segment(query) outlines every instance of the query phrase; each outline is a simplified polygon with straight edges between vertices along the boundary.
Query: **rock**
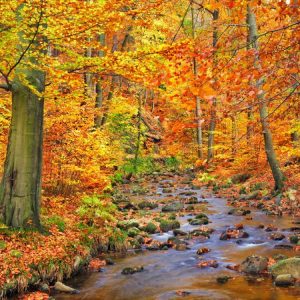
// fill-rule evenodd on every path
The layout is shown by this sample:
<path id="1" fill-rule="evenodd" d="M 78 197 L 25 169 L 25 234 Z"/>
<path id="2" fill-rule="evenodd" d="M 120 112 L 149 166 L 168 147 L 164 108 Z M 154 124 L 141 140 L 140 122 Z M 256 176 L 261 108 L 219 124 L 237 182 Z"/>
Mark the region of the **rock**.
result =
<path id="1" fill-rule="evenodd" d="M 207 225 L 209 223 L 208 219 L 202 218 L 204 219 L 193 219 L 189 220 L 189 224 L 192 225 L 196 225 L 194 226 L 199 225 Z"/>
<path id="2" fill-rule="evenodd" d="M 144 267 L 143 266 L 140 266 L 136 267 L 127 267 L 123 269 L 121 273 L 124 275 L 131 275 L 135 273 L 144 271 Z"/>
<path id="3" fill-rule="evenodd" d="M 252 175 L 245 173 L 241 173 L 243 174 L 237 174 L 231 177 L 231 182 L 234 184 L 243 183 L 247 181 L 251 176 Z"/>
<path id="4" fill-rule="evenodd" d="M 73 266 L 74 270 L 78 271 L 77 270 L 79 269 L 83 262 L 82 258 L 80 256 L 76 256 L 75 259 Z"/>
<path id="5" fill-rule="evenodd" d="M 279 245 L 275 245 L 274 248 L 277 249 L 283 249 L 292 250 L 293 249 L 293 245 L 287 244 L 277 244 Z"/>
<path id="6" fill-rule="evenodd" d="M 194 217 L 197 219 L 208 219 L 208 216 L 205 214 L 203 213 L 199 213 L 201 214 L 198 214 Z"/>
<path id="7" fill-rule="evenodd" d="M 269 269 L 271 273 L 274 277 L 277 277 L 278 275 L 289 274 L 293 276 L 294 278 L 299 279 L 300 277 L 300 257 L 293 257 L 287 259 L 281 260 L 275 264 L 270 267 Z"/>
<path id="8" fill-rule="evenodd" d="M 193 196 L 194 197 L 191 197 L 187 199 L 184 201 L 186 205 L 187 204 L 197 204 L 198 202 L 198 201 L 197 197 Z"/>
<path id="9" fill-rule="evenodd" d="M 162 212 L 176 212 L 181 210 L 185 207 L 184 206 L 182 203 L 176 202 L 174 203 L 168 204 L 163 206 L 162 208 Z"/>
<path id="10" fill-rule="evenodd" d="M 138 206 L 141 209 L 150 209 L 150 210 L 154 209 L 158 207 L 158 204 L 153 202 L 147 201 L 143 201 L 139 203 Z"/>
<path id="11" fill-rule="evenodd" d="M 195 209 L 196 208 L 192 205 L 189 205 L 186 207 L 186 211 L 194 211 Z"/>
<path id="12" fill-rule="evenodd" d="M 278 228 L 277 228 L 273 225 L 268 225 L 265 229 L 266 232 L 276 231 Z"/>
<path id="13" fill-rule="evenodd" d="M 297 244 L 300 239 L 299 236 L 295 236 L 297 235 L 293 236 L 290 236 L 289 239 L 292 244 Z"/>
<path id="14" fill-rule="evenodd" d="M 74 294 L 78 294 L 79 292 L 79 291 L 66 285 L 61 282 L 57 281 L 54 286 L 54 289 L 59 292 L 69 293 Z"/>
<path id="15" fill-rule="evenodd" d="M 221 234 L 220 239 L 220 240 L 237 239 L 244 238 L 248 238 L 249 236 L 250 235 L 246 232 L 242 230 L 234 229 L 229 228 Z"/>
<path id="16" fill-rule="evenodd" d="M 110 258 L 106 258 L 105 260 L 107 265 L 114 265 L 115 264 L 113 260 Z"/>
<path id="17" fill-rule="evenodd" d="M 211 231 L 206 231 L 202 229 L 196 229 L 190 232 L 190 234 L 191 236 L 196 237 L 202 236 L 206 238 L 210 238 L 210 235 Z"/>
<path id="18" fill-rule="evenodd" d="M 281 233 L 277 233 L 279 232 L 275 233 L 274 233 L 270 235 L 270 238 L 273 240 L 280 241 L 278 240 L 283 240 L 285 237 L 286 236 Z"/>
<path id="19" fill-rule="evenodd" d="M 167 232 L 174 229 L 180 228 L 180 224 L 179 221 L 175 220 L 161 220 L 160 225 L 160 227 L 161 231 L 166 232 Z"/>
<path id="20" fill-rule="evenodd" d="M 199 248 L 197 251 L 197 255 L 202 255 L 211 251 L 209 248 Z"/>
<path id="21" fill-rule="evenodd" d="M 187 250 L 187 245 L 184 243 L 180 243 L 175 245 L 175 250 L 179 251 L 183 251 Z"/>
<path id="22" fill-rule="evenodd" d="M 268 265 L 268 258 L 254 255 L 247 257 L 246 260 L 242 262 L 241 267 L 241 271 L 247 274 L 253 275 L 257 275 L 267 271 Z"/>
<path id="23" fill-rule="evenodd" d="M 48 284 L 46 283 L 41 283 L 38 288 L 39 291 L 46 293 L 50 293 L 50 288 Z"/>
<path id="24" fill-rule="evenodd" d="M 169 188 L 163 188 L 162 191 L 162 193 L 172 193 L 173 191 L 173 189 Z"/>
<path id="25" fill-rule="evenodd" d="M 185 297 L 186 296 L 190 295 L 191 293 L 192 292 L 178 290 L 177 292 L 176 290 L 176 295 Z"/>
<path id="26" fill-rule="evenodd" d="M 251 211 L 249 210 L 242 209 L 236 208 L 231 209 L 228 213 L 230 215 L 239 216 L 243 216 L 251 213 Z"/>
<path id="27" fill-rule="evenodd" d="M 215 260 L 210 260 L 208 261 L 202 261 L 196 265 L 199 266 L 197 267 L 204 268 L 208 267 L 217 268 L 219 266 L 218 262 Z"/>
<path id="28" fill-rule="evenodd" d="M 119 210 L 123 211 L 133 209 L 131 210 L 136 210 L 138 209 L 135 205 L 128 201 L 122 201 L 120 202 L 119 202 L 116 204 Z"/>
<path id="29" fill-rule="evenodd" d="M 128 229 L 128 236 L 133 238 L 137 236 L 138 234 L 139 236 L 140 231 L 139 229 L 135 227 L 132 227 Z"/>
<path id="30" fill-rule="evenodd" d="M 273 259 L 276 261 L 278 261 L 289 258 L 285 255 L 281 254 L 277 254 L 273 256 Z"/>
<path id="31" fill-rule="evenodd" d="M 130 228 L 134 227 L 139 228 L 139 223 L 138 221 L 133 219 L 134 220 L 126 220 L 118 222 L 117 227 L 118 227 L 124 230 L 128 230 Z"/>
<path id="32" fill-rule="evenodd" d="M 152 241 L 151 244 L 150 244 L 147 246 L 146 247 L 147 250 L 152 251 L 156 251 L 161 250 L 162 246 L 162 244 L 160 242 L 156 241 Z"/>
<path id="33" fill-rule="evenodd" d="M 175 237 L 179 236 L 183 236 L 181 237 L 186 236 L 188 235 L 188 233 L 183 231 L 179 229 L 175 229 L 174 228 L 173 233 Z"/>
<path id="34" fill-rule="evenodd" d="M 224 284 L 228 282 L 230 278 L 231 279 L 233 277 L 229 276 L 224 275 L 226 276 L 221 276 L 217 277 L 217 280 L 216 281 L 221 284 Z"/>
<path id="35" fill-rule="evenodd" d="M 157 226 L 154 224 L 154 223 L 150 222 L 143 228 L 143 231 L 148 232 L 146 233 L 152 234 L 156 233 L 158 230 Z"/>
<path id="36" fill-rule="evenodd" d="M 294 285 L 296 280 L 291 274 L 281 274 L 283 275 L 279 275 L 276 277 L 274 282 L 276 286 L 279 286 L 284 287 Z"/>
<path id="37" fill-rule="evenodd" d="M 183 192 L 179 193 L 179 195 L 184 196 L 193 196 L 198 194 L 195 192 L 189 191 L 185 191 L 187 192 Z"/>

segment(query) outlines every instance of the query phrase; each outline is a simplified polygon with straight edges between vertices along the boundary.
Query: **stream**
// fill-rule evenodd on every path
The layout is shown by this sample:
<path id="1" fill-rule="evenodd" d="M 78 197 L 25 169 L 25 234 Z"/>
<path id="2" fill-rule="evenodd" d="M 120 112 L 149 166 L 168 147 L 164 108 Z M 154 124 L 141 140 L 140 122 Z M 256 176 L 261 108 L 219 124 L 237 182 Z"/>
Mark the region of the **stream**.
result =
<path id="1" fill-rule="evenodd" d="M 214 197 L 205 189 L 193 190 L 187 175 L 175 175 L 148 177 L 145 184 L 149 189 L 149 194 L 140 196 L 129 195 L 133 201 L 138 198 L 161 201 L 169 197 L 178 198 L 181 193 L 191 192 L 195 193 L 199 201 L 207 200 L 208 203 L 200 204 L 204 213 L 208 215 L 210 223 L 206 226 L 215 230 L 208 239 L 196 239 L 188 240 L 188 249 L 184 251 L 177 251 L 173 249 L 156 251 L 130 251 L 121 257 L 114 258 L 115 265 L 104 267 L 103 272 L 78 275 L 65 283 L 81 291 L 79 295 L 56 294 L 54 299 L 61 300 L 77 299 L 112 300 L 138 300 L 143 299 L 147 300 L 186 299 L 220 299 L 279 300 L 300 299 L 300 287 L 280 288 L 274 286 L 271 279 L 267 277 L 248 277 L 235 271 L 230 270 L 225 266 L 239 264 L 248 256 L 254 254 L 269 257 L 278 254 L 289 256 L 297 255 L 293 250 L 275 249 L 275 245 L 288 243 L 286 239 L 282 241 L 274 241 L 269 238 L 270 232 L 258 228 L 258 224 L 273 225 L 287 236 L 291 233 L 285 230 L 294 226 L 292 219 L 273 216 L 268 216 L 260 211 L 251 209 L 251 217 L 228 215 L 229 207 L 226 200 Z M 238 239 L 220 240 L 221 233 L 229 227 L 240 223 L 244 224 L 244 230 L 249 234 L 249 238 L 237 240 Z M 199 227 L 190 225 L 187 220 L 191 216 L 183 215 L 178 218 L 181 225 L 180 229 L 187 232 Z M 145 271 L 129 275 L 120 274 L 125 267 L 140 266 L 144 266 Z M 196 265 L 202 260 L 216 260 L 219 264 L 217 268 L 200 268 Z M 165 241 L 174 234 L 170 232 L 162 234 L 153 234 L 152 238 L 159 241 Z M 223 275 L 234 277 L 225 284 L 217 283 L 216 278 Z M 210 248 L 210 252 L 200 256 L 196 254 L 197 250 L 202 247 Z M 163 187 L 170 186 L 174 189 L 172 194 L 163 193 Z M 179 291 L 185 291 L 187 295 L 181 295 Z M 160 204 L 158 210 L 162 209 Z"/>

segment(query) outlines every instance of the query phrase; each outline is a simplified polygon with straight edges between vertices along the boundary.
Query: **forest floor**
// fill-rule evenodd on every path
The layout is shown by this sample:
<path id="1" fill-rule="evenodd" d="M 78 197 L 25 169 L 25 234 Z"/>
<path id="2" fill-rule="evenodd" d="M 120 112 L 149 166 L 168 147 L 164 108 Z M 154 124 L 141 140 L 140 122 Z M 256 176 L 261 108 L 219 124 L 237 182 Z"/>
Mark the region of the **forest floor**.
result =
<path id="1" fill-rule="evenodd" d="M 261 299 L 270 299 L 271 295 L 276 295 L 277 299 L 294 299 L 300 296 L 299 281 L 299 241 L 300 235 L 299 216 L 281 216 L 288 213 L 283 209 L 275 209 L 272 198 L 264 199 L 259 188 L 249 194 L 237 193 L 238 186 L 216 188 L 216 182 L 206 187 L 191 174 L 166 173 L 146 176 L 127 184 L 120 185 L 114 190 L 113 200 L 119 209 L 119 220 L 117 226 L 127 235 L 126 246 L 126 255 L 120 251 L 99 252 L 89 263 L 87 272 L 65 282 L 81 292 L 79 294 L 55 293 L 55 288 L 51 288 L 51 294 L 57 299 L 125 299 L 178 299 L 184 296 L 188 299 L 249 299 L 257 299 L 257 294 L 261 295 Z M 39 292 L 25 296 L 25 299 L 48 299 L 48 293 Z M 221 197 L 226 191 L 229 201 Z M 288 284 L 289 288 L 277 287 Z M 277 279 L 280 274 L 287 277 Z M 245 292 L 243 297 L 240 296 L 241 291 Z M 250 199 L 244 199 L 251 194 Z M 44 280 L 48 284 L 54 283 Z M 217 198 L 216 193 L 221 194 Z"/>

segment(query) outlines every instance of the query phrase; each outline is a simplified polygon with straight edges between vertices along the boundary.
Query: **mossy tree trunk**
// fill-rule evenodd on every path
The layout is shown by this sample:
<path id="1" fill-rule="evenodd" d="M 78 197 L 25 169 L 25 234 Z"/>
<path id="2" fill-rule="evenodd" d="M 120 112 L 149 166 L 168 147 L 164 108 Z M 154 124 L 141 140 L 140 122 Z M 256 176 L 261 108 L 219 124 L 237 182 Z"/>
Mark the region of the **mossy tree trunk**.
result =
<path id="1" fill-rule="evenodd" d="M 268 162 L 270 166 L 275 183 L 275 191 L 281 191 L 284 185 L 283 178 L 284 178 L 279 165 L 274 148 L 272 134 L 270 128 L 267 101 L 263 88 L 264 80 L 265 79 L 261 78 L 256 82 L 256 86 L 259 91 L 257 98 L 259 105 L 259 111 L 262 128 L 264 138 L 264 142 L 265 150 Z M 259 47 L 257 39 L 258 35 L 257 25 L 256 18 L 255 14 L 249 4 L 247 7 L 247 20 L 249 28 L 249 35 L 248 40 L 250 41 L 252 48 L 256 49 L 255 62 L 255 67 L 260 70 L 261 68 L 261 64 L 259 54 Z"/>
<path id="2" fill-rule="evenodd" d="M 19 228 L 32 227 L 40 227 L 39 213 L 40 209 L 41 180 L 42 160 L 43 130 L 43 112 L 44 102 L 35 92 L 17 79 L 12 82 L 11 88 L 12 96 L 12 116 L 5 164 L 3 177 L 0 186 L 0 196 L 1 218 L 6 225 Z M 45 84 L 44 74 L 40 71 L 31 71 L 26 74 L 26 78 L 31 86 L 39 92 L 43 93 Z"/>

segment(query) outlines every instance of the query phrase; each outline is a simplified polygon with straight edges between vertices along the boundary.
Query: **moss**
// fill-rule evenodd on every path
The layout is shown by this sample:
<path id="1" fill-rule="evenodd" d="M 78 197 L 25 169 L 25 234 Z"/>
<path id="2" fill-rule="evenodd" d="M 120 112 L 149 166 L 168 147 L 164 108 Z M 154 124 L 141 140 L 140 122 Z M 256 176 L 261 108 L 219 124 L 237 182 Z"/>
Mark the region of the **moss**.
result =
<path id="1" fill-rule="evenodd" d="M 163 232 L 167 232 L 174 229 L 180 228 L 180 225 L 179 221 L 175 220 L 161 220 L 160 224 L 160 228 Z"/>
<path id="2" fill-rule="evenodd" d="M 134 227 L 130 228 L 129 227 L 128 233 L 127 233 L 129 237 L 133 237 L 132 238 L 137 236 L 140 232 L 140 230 L 138 228 Z"/>
<path id="3" fill-rule="evenodd" d="M 151 222 L 147 224 L 143 229 L 144 231 L 150 234 L 155 234 L 153 233 L 157 232 L 157 226 L 153 223 Z"/>

